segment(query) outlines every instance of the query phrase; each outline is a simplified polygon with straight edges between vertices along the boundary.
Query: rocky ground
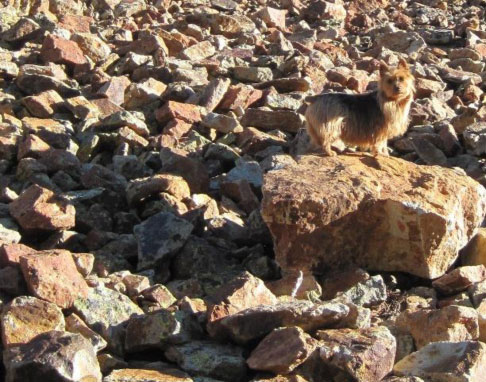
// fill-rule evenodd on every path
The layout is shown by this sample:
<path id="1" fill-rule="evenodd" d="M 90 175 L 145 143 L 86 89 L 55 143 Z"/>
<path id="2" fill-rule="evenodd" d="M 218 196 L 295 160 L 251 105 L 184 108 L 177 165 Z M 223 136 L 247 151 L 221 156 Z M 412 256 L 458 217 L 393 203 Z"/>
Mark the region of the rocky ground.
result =
<path id="1" fill-rule="evenodd" d="M 486 207 L 486 111 L 485 100 L 486 33 L 484 1 L 304 0 L 87 0 L 0 0 L 0 292 L 4 377 L 6 381 L 161 382 L 376 382 L 484 382 L 486 367 L 486 311 L 486 229 L 481 228 Z M 401 56 L 409 61 L 418 87 L 408 134 L 390 143 L 391 159 L 350 153 L 329 159 L 310 154 L 303 116 L 305 95 L 328 91 L 360 92 L 376 88 L 380 59 L 393 66 Z"/>

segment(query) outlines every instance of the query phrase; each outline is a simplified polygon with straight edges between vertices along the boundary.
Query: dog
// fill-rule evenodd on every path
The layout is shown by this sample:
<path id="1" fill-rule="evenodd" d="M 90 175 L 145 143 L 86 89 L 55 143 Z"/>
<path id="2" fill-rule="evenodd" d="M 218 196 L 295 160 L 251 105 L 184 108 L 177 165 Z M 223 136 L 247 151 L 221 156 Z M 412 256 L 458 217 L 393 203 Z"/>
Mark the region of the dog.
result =
<path id="1" fill-rule="evenodd" d="M 320 146 L 326 156 L 334 156 L 337 154 L 330 147 L 336 139 L 340 138 L 344 143 L 362 148 L 370 148 L 374 156 L 381 154 L 388 157 L 387 140 L 402 135 L 407 130 L 410 107 L 415 93 L 414 78 L 406 61 L 401 57 L 396 68 L 391 68 L 382 61 L 380 65 L 380 75 L 378 90 L 361 94 L 327 93 L 308 97 L 304 100 L 309 104 L 305 113 L 307 131 L 314 145 Z"/>

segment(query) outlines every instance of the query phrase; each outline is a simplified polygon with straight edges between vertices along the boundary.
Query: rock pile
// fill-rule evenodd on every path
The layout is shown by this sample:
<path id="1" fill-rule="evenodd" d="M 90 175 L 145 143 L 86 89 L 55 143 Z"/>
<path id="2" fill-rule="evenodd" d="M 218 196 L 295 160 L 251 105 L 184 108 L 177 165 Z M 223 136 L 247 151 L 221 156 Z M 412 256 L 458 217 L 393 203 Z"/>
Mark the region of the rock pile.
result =
<path id="1" fill-rule="evenodd" d="M 486 211 L 486 108 L 485 104 L 486 52 L 485 3 L 480 1 L 325 0 L 0 0 L 0 323 L 3 353 L 0 379 L 10 382 L 41 381 L 141 382 L 146 381 L 203 382 L 271 382 L 354 381 L 363 382 L 482 381 L 486 372 L 486 230 L 480 227 Z M 395 65 L 403 56 L 413 68 L 417 90 L 407 134 L 390 143 L 392 159 L 351 154 L 330 158 L 303 155 L 310 150 L 304 128 L 305 96 L 323 91 L 360 92 L 376 88 L 380 60 Z"/>

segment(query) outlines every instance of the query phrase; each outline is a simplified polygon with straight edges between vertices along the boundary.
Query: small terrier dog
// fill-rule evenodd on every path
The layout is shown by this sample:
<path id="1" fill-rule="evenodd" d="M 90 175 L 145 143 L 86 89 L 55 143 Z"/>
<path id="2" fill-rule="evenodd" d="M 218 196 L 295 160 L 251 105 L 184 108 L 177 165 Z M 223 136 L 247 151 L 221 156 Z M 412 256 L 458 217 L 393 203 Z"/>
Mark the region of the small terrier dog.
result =
<path id="1" fill-rule="evenodd" d="M 332 143 L 339 138 L 345 143 L 363 148 L 371 148 L 373 155 L 383 154 L 388 157 L 387 140 L 402 135 L 407 129 L 409 112 L 415 91 L 414 78 L 409 69 L 407 62 L 401 57 L 397 68 L 391 68 L 382 62 L 380 68 L 380 77 L 378 90 L 362 94 L 328 93 L 308 97 L 304 100 L 309 103 L 305 114 L 307 129 L 312 142 L 322 148 L 325 155 L 332 156 L 337 155 L 331 148 Z"/>

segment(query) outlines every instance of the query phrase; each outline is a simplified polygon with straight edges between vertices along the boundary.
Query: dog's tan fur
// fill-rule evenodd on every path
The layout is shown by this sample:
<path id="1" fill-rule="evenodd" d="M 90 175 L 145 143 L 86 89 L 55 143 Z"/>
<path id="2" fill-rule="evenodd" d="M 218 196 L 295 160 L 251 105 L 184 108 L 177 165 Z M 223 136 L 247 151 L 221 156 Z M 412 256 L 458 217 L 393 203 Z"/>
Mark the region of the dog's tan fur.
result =
<path id="1" fill-rule="evenodd" d="M 331 148 L 332 143 L 338 138 L 350 145 L 371 148 L 374 155 L 380 154 L 388 156 L 387 140 L 402 135 L 407 129 L 409 112 L 415 90 L 414 79 L 405 60 L 401 59 L 396 69 L 391 69 L 385 63 L 381 64 L 378 90 L 374 92 L 356 95 L 352 95 L 340 93 L 328 93 L 305 98 L 310 103 L 306 111 L 307 130 L 313 143 L 322 148 L 325 154 L 330 156 L 337 155 Z"/>

